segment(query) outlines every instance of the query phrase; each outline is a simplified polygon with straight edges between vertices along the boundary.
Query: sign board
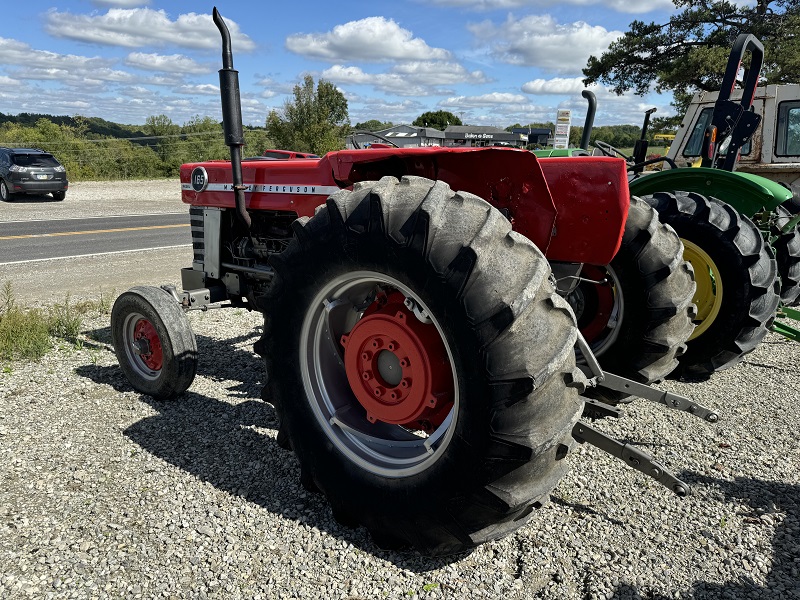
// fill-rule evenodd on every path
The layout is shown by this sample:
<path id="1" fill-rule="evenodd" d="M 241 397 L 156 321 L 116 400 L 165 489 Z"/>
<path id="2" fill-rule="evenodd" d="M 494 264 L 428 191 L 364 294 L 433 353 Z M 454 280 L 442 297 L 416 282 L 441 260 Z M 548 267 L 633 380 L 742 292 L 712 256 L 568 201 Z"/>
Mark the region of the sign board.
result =
<path id="1" fill-rule="evenodd" d="M 559 109 L 557 112 L 556 127 L 553 146 L 556 149 L 565 149 L 569 147 L 569 138 L 571 122 L 571 110 L 567 109 Z"/>

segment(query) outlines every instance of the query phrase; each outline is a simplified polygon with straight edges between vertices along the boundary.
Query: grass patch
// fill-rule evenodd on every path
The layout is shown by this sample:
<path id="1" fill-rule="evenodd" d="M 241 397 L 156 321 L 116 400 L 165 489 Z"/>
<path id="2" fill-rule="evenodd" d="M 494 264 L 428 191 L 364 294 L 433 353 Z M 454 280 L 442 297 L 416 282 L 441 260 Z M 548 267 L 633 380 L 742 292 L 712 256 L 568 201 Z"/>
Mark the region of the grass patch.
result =
<path id="1" fill-rule="evenodd" d="M 19 307 L 14 297 L 11 281 L 4 283 L 0 295 L 0 359 L 7 360 L 20 359 L 37 360 L 44 356 L 53 346 L 53 338 L 62 339 L 79 345 L 79 337 L 85 316 L 89 313 L 108 314 L 111 306 L 111 296 L 101 294 L 99 301 L 83 301 L 73 304 L 68 294 L 65 301 L 44 309 Z"/>

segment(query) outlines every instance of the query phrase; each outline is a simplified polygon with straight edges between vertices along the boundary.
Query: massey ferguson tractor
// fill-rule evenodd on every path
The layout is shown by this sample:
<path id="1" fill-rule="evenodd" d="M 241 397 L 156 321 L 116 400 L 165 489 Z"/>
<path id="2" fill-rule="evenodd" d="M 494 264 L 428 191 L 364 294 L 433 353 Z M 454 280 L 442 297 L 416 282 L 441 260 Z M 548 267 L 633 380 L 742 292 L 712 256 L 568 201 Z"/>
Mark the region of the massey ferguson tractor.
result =
<path id="1" fill-rule="evenodd" d="M 379 547 L 412 547 L 426 554 L 451 554 L 506 535 L 523 525 L 565 473 L 568 451 L 586 441 L 617 457 L 683 497 L 690 488 L 643 451 L 596 431 L 581 415 L 619 416 L 620 406 L 598 401 L 635 395 L 716 423 L 718 415 L 690 400 L 646 385 L 670 373 L 692 329 L 694 282 L 678 237 L 645 202 L 629 197 L 625 163 L 618 158 L 588 157 L 539 161 L 532 153 L 510 149 L 384 148 L 333 152 L 317 159 L 240 159 L 243 140 L 238 84 L 227 27 L 214 9 L 223 44 L 220 78 L 225 137 L 232 159 L 181 166 L 182 200 L 189 205 L 194 253 L 193 265 L 182 270 L 182 289 L 136 286 L 116 299 L 111 316 L 114 345 L 122 370 L 135 390 L 163 400 L 187 391 L 197 369 L 197 349 L 186 311 L 235 306 L 264 313 L 264 331 L 254 348 L 267 364 L 263 399 L 274 405 L 280 422 L 277 443 L 296 452 L 304 487 L 325 494 L 339 522 L 367 527 Z"/>

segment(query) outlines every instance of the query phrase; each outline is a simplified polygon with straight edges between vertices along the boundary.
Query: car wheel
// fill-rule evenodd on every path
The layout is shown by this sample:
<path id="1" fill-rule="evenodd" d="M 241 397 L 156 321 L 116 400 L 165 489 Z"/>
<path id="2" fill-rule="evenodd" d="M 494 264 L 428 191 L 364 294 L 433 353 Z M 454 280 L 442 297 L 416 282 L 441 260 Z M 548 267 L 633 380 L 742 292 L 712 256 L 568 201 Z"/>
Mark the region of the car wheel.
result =
<path id="1" fill-rule="evenodd" d="M 9 189 L 7 184 L 4 180 L 0 180 L 0 199 L 6 202 L 10 202 L 14 199 L 14 195 Z"/>
<path id="2" fill-rule="evenodd" d="M 65 199 L 66 193 L 65 191 L 59 191 L 55 192 L 52 192 L 52 197 L 57 201 L 62 201 Z"/>

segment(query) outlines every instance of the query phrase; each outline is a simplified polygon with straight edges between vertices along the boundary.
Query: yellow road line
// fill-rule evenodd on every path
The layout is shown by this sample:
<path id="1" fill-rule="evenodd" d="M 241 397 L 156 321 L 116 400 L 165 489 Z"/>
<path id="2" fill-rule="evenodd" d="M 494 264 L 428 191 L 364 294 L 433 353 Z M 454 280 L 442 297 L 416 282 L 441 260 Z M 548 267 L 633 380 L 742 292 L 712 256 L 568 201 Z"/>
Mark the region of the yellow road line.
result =
<path id="1" fill-rule="evenodd" d="M 157 229 L 178 228 L 189 227 L 189 224 L 176 224 L 174 225 L 168 225 L 108 229 L 81 231 L 61 232 L 38 234 L 30 234 L 7 236 L 0 236 L 0 240 L 24 239 L 29 238 L 51 237 L 62 236 L 79 235 L 103 233 L 108 233 Z"/>

